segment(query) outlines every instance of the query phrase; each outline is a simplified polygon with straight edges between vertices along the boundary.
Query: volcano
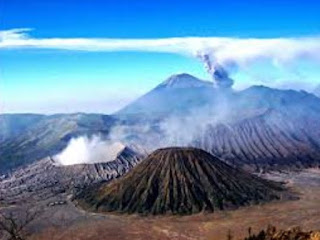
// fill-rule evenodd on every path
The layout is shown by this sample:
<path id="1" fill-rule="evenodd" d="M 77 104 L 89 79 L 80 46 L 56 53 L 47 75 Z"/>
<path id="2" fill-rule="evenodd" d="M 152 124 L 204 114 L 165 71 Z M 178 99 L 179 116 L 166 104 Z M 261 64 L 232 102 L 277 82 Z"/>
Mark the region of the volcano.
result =
<path id="1" fill-rule="evenodd" d="M 131 171 L 123 177 L 110 183 L 103 184 L 95 188 L 88 189 L 77 196 L 76 199 L 80 205 L 87 209 L 100 212 L 110 212 L 147 214 L 177 214 L 182 215 L 203 212 L 213 212 L 217 210 L 230 209 L 242 206 L 280 199 L 284 189 L 279 184 L 262 179 L 232 167 L 221 161 L 217 158 L 202 150 L 194 148 L 183 148 L 175 147 L 156 150 Z"/>
<path id="2" fill-rule="evenodd" d="M 188 86 L 184 74 L 174 75 L 160 85 L 167 88 L 157 87 L 136 101 L 119 111 L 132 120 L 132 116 L 139 116 L 144 119 L 148 116 L 156 117 L 160 112 L 165 114 L 160 115 L 158 123 L 151 122 L 149 129 L 153 129 L 160 135 L 155 142 L 153 137 L 149 132 L 140 137 L 143 141 L 137 143 L 152 150 L 163 147 L 176 146 L 190 146 L 202 149 L 219 157 L 229 164 L 250 171 L 258 172 L 263 171 L 285 169 L 296 169 L 314 167 L 320 167 L 320 98 L 306 91 L 284 90 L 260 86 L 253 86 L 239 91 L 230 89 L 232 83 L 224 69 L 215 66 L 213 74 L 214 81 L 220 83 L 220 87 L 203 83 L 198 79 L 196 84 L 188 78 Z M 172 82 L 180 82 L 179 86 L 184 88 L 173 88 Z M 162 143 L 157 145 L 153 142 Z"/>
<path id="3" fill-rule="evenodd" d="M 109 161 L 86 164 L 63 165 L 54 158 L 56 157 L 48 157 L 35 162 L 24 167 L 22 167 L 11 173 L 3 176 L 0 180 L 0 193 L 1 195 L 0 204 L 15 204 L 24 202 L 25 200 L 46 201 L 55 197 L 60 197 L 64 194 L 68 194 L 79 191 L 81 189 L 89 185 L 96 184 L 100 182 L 106 182 L 123 175 L 129 171 L 143 159 L 144 156 L 126 145 L 116 156 L 113 160 Z"/>
<path id="4" fill-rule="evenodd" d="M 201 80 L 189 74 L 184 73 L 170 76 L 170 77 L 150 91 L 125 107 L 116 113 L 118 115 L 147 114 L 147 115 L 175 113 L 184 113 L 190 109 L 197 108 L 212 101 L 213 93 L 214 90 L 212 82 Z"/>

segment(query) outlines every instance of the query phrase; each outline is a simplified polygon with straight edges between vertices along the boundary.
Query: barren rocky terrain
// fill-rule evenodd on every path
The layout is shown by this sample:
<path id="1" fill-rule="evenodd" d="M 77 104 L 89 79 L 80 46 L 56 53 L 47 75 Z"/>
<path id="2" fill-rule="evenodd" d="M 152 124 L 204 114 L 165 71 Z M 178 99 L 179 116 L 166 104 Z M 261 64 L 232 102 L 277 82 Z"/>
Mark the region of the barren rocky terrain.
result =
<path id="1" fill-rule="evenodd" d="M 267 203 L 255 206 L 244 207 L 237 210 L 216 212 L 212 214 L 204 214 L 202 213 L 190 216 L 179 217 L 175 216 L 145 217 L 134 215 L 123 215 L 90 213 L 82 210 L 73 205 L 64 194 L 60 195 L 51 198 L 45 201 L 39 201 L 34 207 L 42 207 L 42 213 L 38 220 L 30 227 L 38 233 L 33 235 L 33 239 L 71 240 L 76 239 L 80 240 L 89 239 L 114 240 L 121 239 L 196 239 L 205 240 L 210 239 L 215 240 L 226 239 L 229 229 L 236 240 L 246 236 L 250 226 L 254 233 L 266 228 L 269 223 L 283 229 L 287 229 L 294 226 L 300 226 L 307 230 L 314 230 L 319 229 L 320 223 L 320 169 L 307 169 L 307 170 L 292 172 L 280 172 L 268 173 L 262 177 L 279 181 L 285 181 L 288 187 L 297 193 L 299 197 L 299 200 L 284 201 Z M 66 202 L 66 204 L 49 206 L 48 202 L 57 201 L 58 198 Z"/>
<path id="2" fill-rule="evenodd" d="M 142 156 L 126 146 L 117 156 L 113 161 L 90 164 L 62 165 L 56 162 L 53 158 L 49 157 L 17 170 L 10 174 L 4 175 L 2 179 L 0 179 L 0 203 L 3 205 L 19 205 L 25 203 L 25 201 L 36 203 L 41 202 L 48 200 L 50 205 L 59 205 L 66 204 L 66 199 L 61 196 L 66 196 L 70 194 L 74 194 L 89 185 L 113 179 L 121 176 L 130 170 L 142 160 Z"/>

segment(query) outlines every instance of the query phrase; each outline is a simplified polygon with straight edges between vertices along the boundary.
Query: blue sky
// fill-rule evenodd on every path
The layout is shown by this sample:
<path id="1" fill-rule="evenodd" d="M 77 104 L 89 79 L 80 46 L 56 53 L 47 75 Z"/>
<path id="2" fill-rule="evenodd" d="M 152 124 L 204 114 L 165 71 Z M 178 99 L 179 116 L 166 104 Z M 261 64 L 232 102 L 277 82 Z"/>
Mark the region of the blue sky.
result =
<path id="1" fill-rule="evenodd" d="M 205 37 L 278 38 L 320 36 L 320 2 L 307 0 L 303 1 L 202 1 L 155 1 L 71 0 L 47 0 L 43 1 L 31 0 L 0 0 L 0 30 L 20 28 L 33 28 L 30 34 L 34 38 L 123 38 L 127 39 L 180 37 L 193 36 Z M 46 113 L 83 111 L 110 113 L 158 84 L 173 73 L 187 72 L 202 78 L 210 79 L 201 63 L 195 58 L 169 53 L 125 52 L 92 52 L 39 49 L 0 49 L 0 112 L 42 112 Z M 319 77 L 318 65 L 300 61 L 298 66 L 294 66 L 291 72 L 272 69 L 270 79 L 278 79 L 280 85 L 290 81 L 299 86 L 301 78 L 307 79 L 307 84 L 316 82 Z M 248 83 L 263 73 L 264 82 L 268 82 L 269 65 L 263 65 L 235 73 L 234 77 L 239 86 Z"/>

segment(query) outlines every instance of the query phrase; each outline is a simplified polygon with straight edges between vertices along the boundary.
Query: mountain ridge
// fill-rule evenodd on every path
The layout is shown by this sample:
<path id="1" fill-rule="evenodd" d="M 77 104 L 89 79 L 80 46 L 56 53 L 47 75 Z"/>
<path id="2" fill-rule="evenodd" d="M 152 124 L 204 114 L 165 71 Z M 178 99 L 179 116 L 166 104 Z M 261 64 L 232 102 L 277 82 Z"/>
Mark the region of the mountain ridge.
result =
<path id="1" fill-rule="evenodd" d="M 303 167 L 318 166 L 320 162 L 320 104 L 320 98 L 308 92 L 291 90 L 281 90 L 263 86 L 253 86 L 240 91 L 220 91 L 205 82 L 205 87 L 161 88 L 153 92 L 155 88 L 145 95 L 125 108 L 123 112 L 113 115 L 91 114 L 58 114 L 46 116 L 41 116 L 39 121 L 30 121 L 14 130 L 15 122 L 3 124 L 2 134 L 7 136 L 0 144 L 0 172 L 6 171 L 58 153 L 65 147 L 72 138 L 85 135 L 89 137 L 97 133 L 107 139 L 112 138 L 126 143 L 139 145 L 144 147 L 143 151 L 151 151 L 160 147 L 180 145 L 198 147 L 218 156 L 229 163 L 259 171 L 262 169 L 288 167 Z M 24 116 L 13 115 L 9 118 L 18 118 L 17 122 L 23 122 Z M 176 139 L 180 142 L 172 141 Z"/>

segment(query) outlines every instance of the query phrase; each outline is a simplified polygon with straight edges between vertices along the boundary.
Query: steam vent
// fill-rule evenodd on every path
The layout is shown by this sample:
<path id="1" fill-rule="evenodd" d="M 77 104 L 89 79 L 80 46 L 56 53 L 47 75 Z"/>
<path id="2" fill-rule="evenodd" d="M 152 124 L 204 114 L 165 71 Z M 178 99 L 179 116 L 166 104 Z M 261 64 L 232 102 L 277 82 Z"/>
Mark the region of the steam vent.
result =
<path id="1" fill-rule="evenodd" d="M 234 168 L 221 161 L 210 154 L 202 150 L 194 148 L 167 148 L 157 150 L 150 155 L 131 171 L 123 177 L 109 183 L 105 183 L 93 189 L 84 192 L 77 196 L 77 200 L 80 205 L 89 210 L 101 212 L 135 213 L 144 215 L 153 214 L 178 214 L 182 215 L 203 212 L 213 212 L 217 210 L 230 209 L 242 206 L 259 203 L 281 198 L 282 186 L 276 183 L 261 179 L 257 177 Z"/>

